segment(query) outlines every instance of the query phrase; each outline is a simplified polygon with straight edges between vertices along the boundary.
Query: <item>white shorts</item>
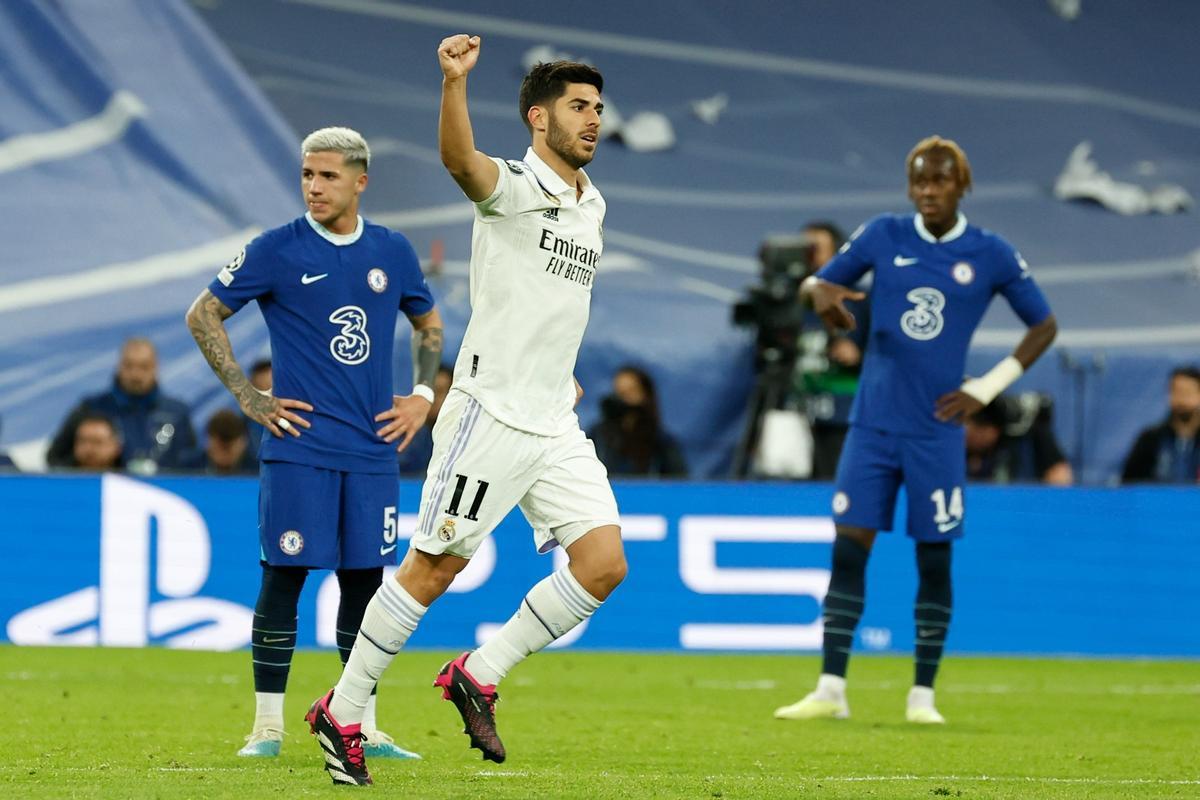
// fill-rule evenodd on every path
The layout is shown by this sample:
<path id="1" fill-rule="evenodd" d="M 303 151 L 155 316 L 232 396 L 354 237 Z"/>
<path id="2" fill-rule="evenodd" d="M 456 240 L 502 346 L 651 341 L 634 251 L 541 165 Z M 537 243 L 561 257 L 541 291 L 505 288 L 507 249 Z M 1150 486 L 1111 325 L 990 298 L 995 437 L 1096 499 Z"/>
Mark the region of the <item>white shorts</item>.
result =
<path id="1" fill-rule="evenodd" d="M 578 427 L 556 437 L 539 436 L 507 426 L 490 415 L 475 398 L 452 388 L 443 405 L 433 431 L 433 451 L 423 488 L 417 527 L 411 540 L 411 547 L 430 554 L 448 553 L 468 559 L 516 504 L 534 529 L 534 543 L 540 553 L 559 545 L 567 547 L 590 530 L 601 525 L 619 525 L 619 512 L 604 466 L 596 455 L 594 445 Z"/>

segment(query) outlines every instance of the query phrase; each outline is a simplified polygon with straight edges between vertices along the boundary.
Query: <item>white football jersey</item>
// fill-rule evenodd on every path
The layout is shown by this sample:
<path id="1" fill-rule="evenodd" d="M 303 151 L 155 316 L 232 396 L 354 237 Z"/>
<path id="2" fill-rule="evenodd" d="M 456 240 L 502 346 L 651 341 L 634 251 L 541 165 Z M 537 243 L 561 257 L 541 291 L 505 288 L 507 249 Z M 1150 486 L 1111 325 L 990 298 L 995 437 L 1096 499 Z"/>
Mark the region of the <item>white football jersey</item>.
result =
<path id="1" fill-rule="evenodd" d="M 471 316 L 455 366 L 453 386 L 473 396 L 495 418 L 509 426 L 535 434 L 554 437 L 576 426 L 574 367 L 588 319 L 593 284 L 602 247 L 602 226 L 606 205 L 599 192 L 581 170 L 582 194 L 576 201 L 576 187 L 567 184 L 529 148 L 523 161 L 495 159 L 500 171 L 493 195 L 475 205 L 470 272 Z"/>

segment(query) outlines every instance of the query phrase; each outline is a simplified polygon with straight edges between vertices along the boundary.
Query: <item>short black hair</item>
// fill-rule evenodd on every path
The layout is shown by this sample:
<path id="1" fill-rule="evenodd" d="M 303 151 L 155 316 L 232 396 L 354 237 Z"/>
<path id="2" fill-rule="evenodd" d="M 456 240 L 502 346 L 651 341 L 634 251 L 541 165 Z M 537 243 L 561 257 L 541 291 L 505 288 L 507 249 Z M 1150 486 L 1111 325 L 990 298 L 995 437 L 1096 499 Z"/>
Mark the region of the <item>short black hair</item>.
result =
<path id="1" fill-rule="evenodd" d="M 1182 365 L 1173 369 L 1171 373 L 1169 382 L 1178 377 L 1183 377 L 1188 378 L 1200 384 L 1200 366 L 1192 365 Z"/>
<path id="2" fill-rule="evenodd" d="M 87 409 L 76 419 L 75 432 L 86 423 L 94 422 L 98 422 L 107 426 L 119 441 L 121 438 L 121 431 L 115 420 L 109 415 L 101 411 L 93 409 Z"/>
<path id="3" fill-rule="evenodd" d="M 803 226 L 802 231 L 817 230 L 828 233 L 832 239 L 835 251 L 841 247 L 845 242 L 845 235 L 839 226 L 830 221 L 824 220 L 815 220 L 807 223 Z"/>
<path id="4" fill-rule="evenodd" d="M 519 96 L 520 117 L 528 129 L 533 130 L 528 119 L 529 108 L 556 100 L 565 93 L 567 84 L 582 83 L 594 86 L 598 92 L 603 93 L 603 79 L 599 71 L 593 66 L 577 62 L 565 61 L 555 61 L 535 65 L 526 76 L 522 83 Z"/>

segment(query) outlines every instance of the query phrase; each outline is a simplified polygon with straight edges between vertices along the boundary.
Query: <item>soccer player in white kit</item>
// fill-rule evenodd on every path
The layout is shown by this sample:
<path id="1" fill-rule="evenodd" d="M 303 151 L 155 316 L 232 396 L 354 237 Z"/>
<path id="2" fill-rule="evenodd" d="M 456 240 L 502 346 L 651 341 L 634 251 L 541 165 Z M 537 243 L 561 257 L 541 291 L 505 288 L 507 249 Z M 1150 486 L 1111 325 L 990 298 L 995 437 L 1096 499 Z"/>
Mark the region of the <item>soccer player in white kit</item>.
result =
<path id="1" fill-rule="evenodd" d="M 418 524 L 408 552 L 392 580 L 386 580 L 368 606 L 353 651 L 335 688 L 314 703 L 307 718 L 325 754 L 325 766 L 335 783 L 371 784 L 362 751 L 360 720 L 373 687 L 433 601 L 443 594 L 483 541 L 516 504 L 532 526 L 538 551 L 564 546 L 570 563 L 533 587 L 494 639 L 444 665 L 435 682 L 460 712 L 472 745 L 488 759 L 501 763 L 507 754 L 495 728 L 496 685 L 513 666 L 589 618 L 626 575 L 616 502 L 603 467 L 573 412 L 582 391 L 572 374 L 588 318 L 592 288 L 602 247 L 604 200 L 581 168 L 592 160 L 600 132 L 602 77 L 589 65 L 561 61 L 534 67 L 522 83 L 519 107 L 533 140 L 522 161 L 491 158 L 476 149 L 466 101 L 466 78 L 480 56 L 480 38 L 457 34 L 442 41 L 437 53 L 444 76 L 439 131 L 440 153 L 449 172 L 475 206 L 470 275 L 472 314 L 457 361 L 452 387 L 434 429 L 434 450 L 424 486 Z"/>

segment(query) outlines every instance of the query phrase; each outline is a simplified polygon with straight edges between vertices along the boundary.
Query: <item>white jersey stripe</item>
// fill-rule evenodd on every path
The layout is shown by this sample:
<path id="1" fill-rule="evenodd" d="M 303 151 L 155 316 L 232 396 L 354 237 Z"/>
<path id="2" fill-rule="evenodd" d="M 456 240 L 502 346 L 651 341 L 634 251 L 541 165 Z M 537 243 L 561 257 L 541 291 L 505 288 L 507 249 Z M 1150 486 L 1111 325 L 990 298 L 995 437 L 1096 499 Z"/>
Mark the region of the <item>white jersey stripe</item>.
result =
<path id="1" fill-rule="evenodd" d="M 420 527 L 421 532 L 427 536 L 432 535 L 434 522 L 455 462 L 465 448 L 482 408 L 474 398 L 469 398 L 454 439 L 448 449 L 435 485 L 429 496 L 430 501 L 426 508 L 425 517 Z"/>

